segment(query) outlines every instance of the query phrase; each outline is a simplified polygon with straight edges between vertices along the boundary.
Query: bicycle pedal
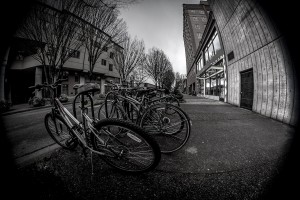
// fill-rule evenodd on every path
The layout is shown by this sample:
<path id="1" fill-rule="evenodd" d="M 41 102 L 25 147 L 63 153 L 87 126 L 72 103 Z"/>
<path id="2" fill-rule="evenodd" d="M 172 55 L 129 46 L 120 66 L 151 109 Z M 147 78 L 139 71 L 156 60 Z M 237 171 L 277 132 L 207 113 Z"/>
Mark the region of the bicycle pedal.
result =
<path id="1" fill-rule="evenodd" d="M 78 143 L 77 138 L 73 137 L 74 138 L 69 138 L 65 143 L 67 147 L 72 148 L 74 148 Z"/>

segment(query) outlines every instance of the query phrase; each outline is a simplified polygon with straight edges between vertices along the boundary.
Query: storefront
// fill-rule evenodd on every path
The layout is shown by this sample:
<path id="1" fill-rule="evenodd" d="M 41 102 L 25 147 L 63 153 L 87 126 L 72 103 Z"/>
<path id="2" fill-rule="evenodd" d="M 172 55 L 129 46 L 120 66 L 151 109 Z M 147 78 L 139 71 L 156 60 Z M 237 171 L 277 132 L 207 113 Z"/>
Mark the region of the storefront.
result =
<path id="1" fill-rule="evenodd" d="M 217 30 L 212 26 L 210 33 L 207 34 L 207 40 L 204 40 L 198 55 L 197 64 L 197 80 L 198 96 L 202 96 L 206 98 L 215 99 L 213 100 L 227 101 L 226 96 L 227 92 L 226 87 L 227 80 L 226 71 L 226 66 L 224 58 L 224 52 L 220 40 Z"/>
<path id="2" fill-rule="evenodd" d="M 222 59 L 215 64 L 209 66 L 198 75 L 197 80 L 198 78 L 199 90 L 199 95 L 204 97 L 222 101 L 225 101 L 226 91 L 226 78 L 224 70 L 224 64 L 223 59 Z"/>

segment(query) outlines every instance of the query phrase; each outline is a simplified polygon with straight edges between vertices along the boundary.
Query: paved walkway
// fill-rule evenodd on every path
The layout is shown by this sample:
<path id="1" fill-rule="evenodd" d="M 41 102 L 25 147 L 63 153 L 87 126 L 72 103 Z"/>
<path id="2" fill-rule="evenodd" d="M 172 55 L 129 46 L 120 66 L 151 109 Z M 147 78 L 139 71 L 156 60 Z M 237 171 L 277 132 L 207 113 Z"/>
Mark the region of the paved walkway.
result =
<path id="1" fill-rule="evenodd" d="M 38 166 L 46 166 L 51 169 L 39 168 L 39 172 L 48 170 L 56 171 L 58 177 L 64 177 L 64 183 L 69 190 L 78 193 L 77 198 L 83 197 L 82 190 L 90 192 L 91 198 L 100 197 L 115 199 L 170 199 L 257 199 L 268 190 L 275 192 L 274 196 L 283 194 L 283 196 L 291 194 L 293 188 L 289 179 L 294 177 L 297 168 L 293 161 L 293 165 L 286 165 L 291 159 L 294 152 L 289 151 L 294 148 L 295 134 L 295 128 L 245 109 L 239 108 L 226 103 L 193 96 L 185 95 L 186 102 L 180 106 L 187 112 L 192 121 L 192 129 L 189 141 L 182 149 L 169 155 L 163 155 L 160 163 L 156 170 L 140 178 L 121 175 L 114 172 L 112 168 L 101 161 L 95 161 L 97 165 L 95 179 L 102 180 L 106 184 L 100 185 L 86 180 L 87 176 L 85 172 L 90 166 L 76 152 L 60 151 L 52 153 L 47 160 L 42 161 Z M 90 187 L 76 187 L 84 182 Z M 73 171 L 72 175 L 64 171 Z M 112 187 L 115 193 L 110 193 Z M 63 172 L 58 171 L 63 168 Z M 119 188 L 120 183 L 123 187 Z M 71 180 L 68 176 L 72 176 Z"/>

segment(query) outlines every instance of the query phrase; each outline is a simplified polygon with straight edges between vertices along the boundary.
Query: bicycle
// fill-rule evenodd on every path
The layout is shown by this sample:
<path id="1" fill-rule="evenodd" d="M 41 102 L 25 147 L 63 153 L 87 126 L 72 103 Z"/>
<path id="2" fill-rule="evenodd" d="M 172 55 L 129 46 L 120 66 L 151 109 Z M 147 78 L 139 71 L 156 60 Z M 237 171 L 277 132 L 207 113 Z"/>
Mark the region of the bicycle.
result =
<path id="1" fill-rule="evenodd" d="M 51 112 L 46 114 L 44 121 L 46 129 L 49 134 L 54 141 L 65 149 L 73 150 L 79 145 L 82 149 L 85 156 L 87 150 L 98 155 L 108 164 L 123 172 L 134 173 L 140 173 L 147 172 L 154 169 L 158 164 L 161 158 L 159 146 L 153 139 L 146 134 L 144 130 L 130 122 L 117 119 L 108 119 L 98 120 L 90 118 L 85 112 L 86 108 L 83 103 L 81 107 L 81 115 L 84 122 L 81 122 L 73 115 L 63 105 L 56 96 L 56 88 L 63 81 L 62 79 L 57 81 L 53 84 L 40 84 L 30 87 L 38 90 L 48 88 L 52 91 L 53 105 Z M 89 92 L 93 92 L 99 88 L 89 85 L 89 87 L 82 87 L 82 88 L 78 95 L 85 95 L 89 96 Z"/>
<path id="2" fill-rule="evenodd" d="M 145 97 L 154 90 L 150 89 L 136 90 L 140 95 L 139 100 L 129 95 L 131 89 L 121 88 L 117 88 L 117 91 L 110 91 L 106 96 L 104 103 L 101 104 L 98 113 L 98 118 L 119 118 L 132 121 L 134 123 L 145 129 L 147 133 L 155 139 L 159 145 L 162 153 L 172 153 L 182 148 L 186 143 L 190 135 L 191 127 L 191 122 L 187 114 L 179 107 L 168 103 L 153 103 L 159 101 L 157 99 L 152 101 Z"/>

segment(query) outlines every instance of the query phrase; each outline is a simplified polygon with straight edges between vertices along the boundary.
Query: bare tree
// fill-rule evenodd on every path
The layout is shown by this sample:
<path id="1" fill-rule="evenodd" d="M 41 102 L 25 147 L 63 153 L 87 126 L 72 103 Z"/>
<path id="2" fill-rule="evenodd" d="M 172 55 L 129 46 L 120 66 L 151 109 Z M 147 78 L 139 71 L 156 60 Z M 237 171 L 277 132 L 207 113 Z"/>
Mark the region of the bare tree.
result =
<path id="1" fill-rule="evenodd" d="M 146 71 L 144 67 L 144 65 L 140 65 L 134 69 L 131 76 L 133 77 L 135 85 L 138 87 L 145 82 L 148 76 L 147 75 Z"/>
<path id="2" fill-rule="evenodd" d="M 173 84 L 175 79 L 175 75 L 172 69 L 173 68 L 169 69 L 163 74 L 162 83 L 162 87 L 166 89 L 171 90 Z"/>
<path id="3" fill-rule="evenodd" d="M 79 30 L 77 24 L 79 24 L 78 19 L 73 17 L 75 15 L 81 15 L 84 9 L 80 0 L 61 0 L 55 1 L 39 0 L 32 9 L 27 19 L 23 23 L 19 31 L 17 32 L 17 36 L 30 40 L 36 48 L 32 55 L 44 68 L 46 82 L 51 83 L 61 74 L 62 68 L 65 62 L 79 49 L 82 44 L 81 39 L 82 35 L 77 33 Z"/>
<path id="4" fill-rule="evenodd" d="M 82 33 L 84 37 L 84 45 L 87 51 L 89 62 L 89 73 L 91 78 L 93 72 L 96 64 L 98 61 L 102 53 L 108 49 L 118 45 L 124 41 L 124 35 L 127 34 L 126 29 L 127 29 L 126 24 L 123 20 L 118 18 L 119 13 L 116 9 L 112 9 L 105 6 L 100 7 L 90 7 L 83 17 L 85 20 L 82 24 Z"/>
<path id="5" fill-rule="evenodd" d="M 163 51 L 154 47 L 153 48 L 149 50 L 149 52 L 146 56 L 145 65 L 145 69 L 150 78 L 153 80 L 157 88 L 162 86 L 163 75 L 169 70 L 173 68 L 172 67 L 171 63 L 168 58 Z"/>
<path id="6" fill-rule="evenodd" d="M 102 7 L 104 6 L 108 8 L 120 8 L 125 7 L 132 4 L 140 2 L 142 0 L 81 0 L 86 6 L 96 8 Z"/>
<path id="7" fill-rule="evenodd" d="M 145 46 L 143 40 L 139 40 L 136 38 L 132 39 L 131 37 L 127 35 L 123 44 L 123 48 L 122 50 L 117 52 L 114 59 L 116 66 L 121 78 L 121 81 L 124 82 L 128 81 L 129 76 L 132 75 L 139 75 L 139 77 L 135 77 L 135 80 L 139 80 L 144 79 L 143 74 L 143 70 L 142 66 L 141 66 L 145 59 Z"/>

